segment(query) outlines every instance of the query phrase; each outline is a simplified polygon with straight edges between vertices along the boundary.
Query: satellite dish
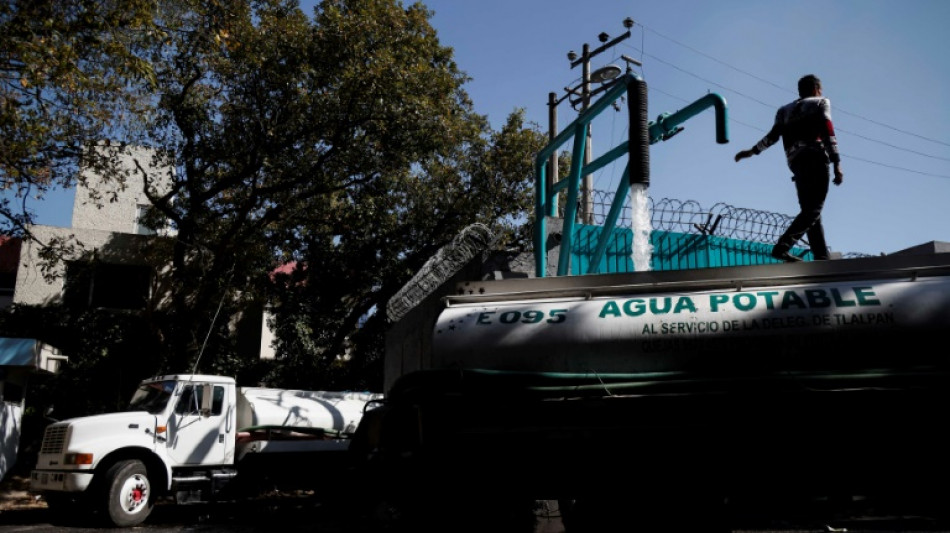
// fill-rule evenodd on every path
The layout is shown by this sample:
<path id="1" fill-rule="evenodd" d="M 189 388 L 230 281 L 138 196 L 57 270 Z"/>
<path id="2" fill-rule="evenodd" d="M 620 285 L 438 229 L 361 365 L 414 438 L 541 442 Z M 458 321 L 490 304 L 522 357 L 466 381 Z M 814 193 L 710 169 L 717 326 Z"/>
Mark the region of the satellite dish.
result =
<path id="1" fill-rule="evenodd" d="M 590 74 L 590 82 L 603 83 L 613 79 L 620 75 L 621 71 L 620 67 L 613 65 L 609 65 L 596 70 Z"/>

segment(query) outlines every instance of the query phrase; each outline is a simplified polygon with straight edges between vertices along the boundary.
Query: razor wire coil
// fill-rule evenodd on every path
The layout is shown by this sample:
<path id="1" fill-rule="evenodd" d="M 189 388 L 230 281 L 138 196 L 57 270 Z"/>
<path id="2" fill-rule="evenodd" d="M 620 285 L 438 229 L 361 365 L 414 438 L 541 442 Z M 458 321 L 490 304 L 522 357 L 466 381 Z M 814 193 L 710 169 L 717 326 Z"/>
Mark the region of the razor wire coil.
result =
<path id="1" fill-rule="evenodd" d="M 649 199 L 650 218 L 653 230 L 691 234 L 712 235 L 739 240 L 767 243 L 775 243 L 794 218 L 788 215 L 758 209 L 742 208 L 719 202 L 707 210 L 694 200 L 681 200 L 665 198 L 660 200 Z M 410 281 L 399 290 L 388 302 L 387 311 L 389 320 L 396 321 L 455 274 L 478 254 L 489 250 L 497 239 L 489 227 L 477 223 L 466 227 L 450 242 L 429 259 Z M 604 225 L 611 205 L 613 192 L 594 190 L 592 196 L 592 213 L 594 224 Z M 621 227 L 631 227 L 629 197 L 616 224 Z M 867 254 L 847 253 L 843 257 L 867 257 Z M 526 256 L 522 255 L 516 261 L 523 261 Z"/>
<path id="2" fill-rule="evenodd" d="M 423 266 L 389 301 L 387 305 L 387 315 L 390 320 L 396 321 L 456 273 L 475 256 L 491 248 L 497 239 L 494 233 L 484 224 L 476 223 L 466 227 L 449 243 L 438 250 Z"/>

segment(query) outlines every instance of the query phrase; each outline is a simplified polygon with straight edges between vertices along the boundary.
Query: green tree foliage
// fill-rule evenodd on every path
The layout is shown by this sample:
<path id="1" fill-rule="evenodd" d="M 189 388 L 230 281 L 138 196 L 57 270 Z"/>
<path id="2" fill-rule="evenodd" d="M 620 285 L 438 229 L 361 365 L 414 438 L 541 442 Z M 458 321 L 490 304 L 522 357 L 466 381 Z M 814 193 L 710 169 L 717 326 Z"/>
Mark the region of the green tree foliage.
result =
<path id="1" fill-rule="evenodd" d="M 90 145 L 132 134 L 115 126 L 126 125 L 142 108 L 153 79 L 150 64 L 140 55 L 161 33 L 154 25 L 154 0 L 8 0 L 0 3 L 0 131 L 4 132 L 0 140 L 0 232 L 31 238 L 29 226 L 34 216 L 29 201 L 42 198 L 54 187 L 70 188 L 82 176 L 78 173 L 80 157 L 86 167 L 118 179 L 113 158 L 85 150 Z M 55 259 L 56 243 L 36 243 L 48 246 Z"/>
<path id="2" fill-rule="evenodd" d="M 0 232 L 22 238 L 41 253 L 40 272 L 50 276 L 56 263 L 79 250 L 76 242 L 66 237 L 42 241 L 31 231 L 35 206 L 54 188 L 70 188 L 86 178 L 80 167 L 106 176 L 121 188 L 124 176 L 113 153 L 88 149 L 105 141 L 134 142 L 138 133 L 134 127 L 149 104 L 155 77 L 144 52 L 162 38 L 162 32 L 155 24 L 156 4 L 155 0 L 5 0 L 0 5 Z M 70 364 L 53 380 L 33 379 L 28 397 L 42 406 L 55 405 L 58 418 L 114 408 L 126 404 L 129 390 L 121 385 L 140 378 L 142 370 L 150 372 L 157 366 L 157 352 L 145 336 L 143 319 L 98 311 L 78 316 L 61 308 L 21 308 L 0 317 L 0 331 L 6 336 L 42 339 L 70 354 Z M 101 203 L 112 199 L 93 189 L 90 201 Z"/>
<path id="3" fill-rule="evenodd" d="M 174 167 L 170 190 L 148 190 L 154 208 L 149 220 L 169 220 L 175 235 L 150 249 L 168 304 L 141 315 L 148 325 L 127 329 L 149 344 L 142 366 L 165 372 L 201 372 L 235 374 L 241 381 L 304 388 L 380 388 L 386 303 L 437 250 L 473 222 L 488 224 L 510 247 L 522 244 L 521 226 L 530 219 L 533 156 L 546 139 L 517 109 L 498 132 L 476 110 L 463 88 L 468 79 L 428 22 L 431 12 L 421 4 L 406 6 L 395 0 L 324 0 L 308 15 L 292 0 L 166 0 L 156 3 L 152 20 L 123 22 L 129 27 L 155 28 L 148 38 L 115 53 L 107 73 L 116 73 L 115 86 L 89 87 L 80 94 L 104 106 L 100 122 L 83 123 L 89 136 L 120 131 L 125 140 L 161 149 L 154 153 Z M 279 357 L 272 363 L 258 362 L 255 342 L 234 333 L 242 321 L 253 327 L 265 302 L 272 305 Z M 102 338 L 106 346 L 89 347 L 77 367 L 94 369 L 98 355 L 133 345 L 135 337 L 112 328 Z M 106 321 L 66 316 L 63 321 L 83 336 Z M 290 262 L 301 267 L 286 276 L 272 276 L 275 267 Z M 62 145 L 79 143 L 64 130 Z M 135 162 L 142 173 L 150 161 Z M 48 85 L 50 95 L 64 88 Z M 58 180 L 69 182 L 65 169 Z"/>
<path id="4" fill-rule="evenodd" d="M 382 379 L 383 336 L 388 323 L 385 311 L 389 299 L 410 279 L 437 250 L 454 239 L 464 227 L 477 222 L 489 225 L 505 244 L 516 246 L 523 244 L 517 231 L 530 216 L 533 154 L 543 141 L 541 134 L 522 126 L 520 113 L 514 113 L 501 132 L 490 133 L 481 119 L 470 119 L 466 124 L 478 126 L 463 143 L 452 143 L 427 156 L 405 173 L 385 176 L 365 186 L 347 191 L 346 200 L 335 212 L 314 212 L 327 223 L 316 220 L 302 224 L 297 233 L 303 237 L 296 248 L 302 251 L 303 260 L 277 293 L 278 348 L 286 357 L 317 363 L 288 366 L 297 378 L 309 381 L 328 380 L 335 386 L 380 388 L 379 381 L 364 382 L 365 378 Z M 352 358 L 344 361 L 337 357 L 348 351 Z M 301 367 L 312 374 L 301 373 Z"/>
<path id="5" fill-rule="evenodd" d="M 154 203 L 177 227 L 173 264 L 176 325 L 170 334 L 173 370 L 193 361 L 203 342 L 215 304 L 225 301 L 225 316 L 234 315 L 233 296 L 241 294 L 240 305 L 267 300 L 277 303 L 278 353 L 283 379 L 298 377 L 298 386 L 367 384 L 365 373 L 380 367 L 385 303 L 431 255 L 469 223 L 484 222 L 507 234 L 527 217 L 533 155 L 545 138 L 516 112 L 501 131 L 494 133 L 463 90 L 467 78 L 427 21 L 431 14 L 421 3 L 407 7 L 391 0 L 324 1 L 309 18 L 290 1 L 271 0 L 247 4 L 235 2 L 186 2 L 166 17 L 175 30 L 153 61 L 161 93 L 156 132 L 158 144 L 176 154 L 177 170 L 173 189 Z M 282 260 L 307 265 L 303 282 L 267 293 L 272 284 L 269 272 Z M 201 357 L 224 358 L 238 354 L 238 347 L 217 343 Z M 228 321 L 220 321 L 212 342 L 229 338 Z M 354 356 L 345 366 L 339 361 L 348 345 Z"/>

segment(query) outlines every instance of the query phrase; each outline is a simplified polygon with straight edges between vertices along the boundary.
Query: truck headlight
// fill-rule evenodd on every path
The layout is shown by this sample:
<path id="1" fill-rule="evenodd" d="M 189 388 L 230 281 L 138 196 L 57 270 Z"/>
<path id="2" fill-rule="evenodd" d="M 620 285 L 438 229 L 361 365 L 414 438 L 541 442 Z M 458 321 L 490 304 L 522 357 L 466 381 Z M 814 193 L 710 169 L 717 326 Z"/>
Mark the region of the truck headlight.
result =
<path id="1" fill-rule="evenodd" d="M 67 453 L 64 457 L 64 465 L 89 465 L 93 464 L 93 454 L 89 453 Z"/>

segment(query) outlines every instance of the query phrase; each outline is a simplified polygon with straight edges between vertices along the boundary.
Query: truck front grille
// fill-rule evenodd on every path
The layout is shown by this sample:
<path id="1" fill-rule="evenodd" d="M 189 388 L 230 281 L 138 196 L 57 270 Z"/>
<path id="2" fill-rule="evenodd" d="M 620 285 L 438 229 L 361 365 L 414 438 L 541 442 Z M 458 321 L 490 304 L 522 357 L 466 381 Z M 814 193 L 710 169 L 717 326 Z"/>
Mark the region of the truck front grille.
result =
<path id="1" fill-rule="evenodd" d="M 51 425 L 46 428 L 41 448 L 39 453 L 46 454 L 57 454 L 62 453 L 65 442 L 66 433 L 68 428 L 68 425 Z"/>

